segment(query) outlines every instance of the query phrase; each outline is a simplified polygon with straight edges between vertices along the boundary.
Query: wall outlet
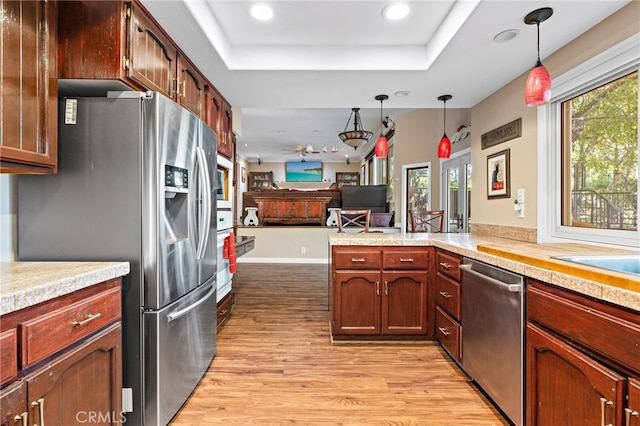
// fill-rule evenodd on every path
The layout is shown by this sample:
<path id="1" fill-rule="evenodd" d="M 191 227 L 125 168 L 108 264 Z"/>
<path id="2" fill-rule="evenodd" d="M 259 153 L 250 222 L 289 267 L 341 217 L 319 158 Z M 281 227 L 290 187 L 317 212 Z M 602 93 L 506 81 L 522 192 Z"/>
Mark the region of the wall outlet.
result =
<path id="1" fill-rule="evenodd" d="M 524 188 L 521 188 L 517 189 L 517 196 L 518 204 L 524 204 L 525 202 L 525 192 Z"/>
<path id="2" fill-rule="evenodd" d="M 301 246 L 301 254 L 305 254 L 306 252 L 306 248 L 305 246 Z"/>

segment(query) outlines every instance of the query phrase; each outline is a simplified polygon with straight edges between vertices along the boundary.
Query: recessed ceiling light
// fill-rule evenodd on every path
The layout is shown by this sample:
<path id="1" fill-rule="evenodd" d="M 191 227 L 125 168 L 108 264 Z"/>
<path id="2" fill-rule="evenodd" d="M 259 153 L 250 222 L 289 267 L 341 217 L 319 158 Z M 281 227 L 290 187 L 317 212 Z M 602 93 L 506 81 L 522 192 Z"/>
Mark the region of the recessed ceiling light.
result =
<path id="1" fill-rule="evenodd" d="M 519 35 L 520 31 L 517 29 L 511 29 L 500 32 L 493 38 L 494 41 L 499 43 L 508 41 L 513 39 Z"/>
<path id="2" fill-rule="evenodd" d="M 252 7 L 250 11 L 251 15 L 256 19 L 262 21 L 267 21 L 273 18 L 274 14 L 273 10 L 268 5 L 262 4 L 257 4 Z"/>
<path id="3" fill-rule="evenodd" d="M 401 90 L 403 91 L 398 91 L 393 94 L 397 97 L 404 97 L 408 96 L 410 92 L 405 90 Z"/>
<path id="4" fill-rule="evenodd" d="M 385 7 L 383 11 L 383 15 L 386 19 L 391 20 L 399 20 L 404 18 L 408 15 L 410 11 L 410 7 L 405 3 L 393 3 Z"/>

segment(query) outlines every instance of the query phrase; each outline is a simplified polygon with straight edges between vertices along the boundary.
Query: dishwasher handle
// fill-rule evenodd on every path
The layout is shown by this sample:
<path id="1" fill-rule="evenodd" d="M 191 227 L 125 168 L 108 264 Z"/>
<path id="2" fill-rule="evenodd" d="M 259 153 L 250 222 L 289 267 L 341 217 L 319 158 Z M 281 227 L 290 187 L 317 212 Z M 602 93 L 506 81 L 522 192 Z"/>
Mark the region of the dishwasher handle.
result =
<path id="1" fill-rule="evenodd" d="M 509 284 L 491 277 L 472 269 L 473 266 L 470 264 L 464 264 L 459 266 L 459 268 L 488 282 L 510 292 L 522 292 L 522 284 Z"/>

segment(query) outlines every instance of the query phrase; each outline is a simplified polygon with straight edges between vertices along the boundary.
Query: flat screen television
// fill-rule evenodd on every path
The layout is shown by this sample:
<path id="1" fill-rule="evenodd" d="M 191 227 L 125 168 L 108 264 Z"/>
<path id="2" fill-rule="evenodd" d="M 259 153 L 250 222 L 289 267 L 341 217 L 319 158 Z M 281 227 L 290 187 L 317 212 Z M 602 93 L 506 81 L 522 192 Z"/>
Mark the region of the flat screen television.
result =
<path id="1" fill-rule="evenodd" d="M 319 161 L 295 161 L 297 162 L 290 161 L 286 163 L 286 182 L 322 182 L 322 163 Z"/>
<path id="2" fill-rule="evenodd" d="M 369 209 L 373 213 L 382 213 L 386 212 L 387 206 L 387 185 L 353 185 L 355 186 L 348 185 L 341 188 L 341 209 L 351 209 L 355 210 L 362 209 Z"/>

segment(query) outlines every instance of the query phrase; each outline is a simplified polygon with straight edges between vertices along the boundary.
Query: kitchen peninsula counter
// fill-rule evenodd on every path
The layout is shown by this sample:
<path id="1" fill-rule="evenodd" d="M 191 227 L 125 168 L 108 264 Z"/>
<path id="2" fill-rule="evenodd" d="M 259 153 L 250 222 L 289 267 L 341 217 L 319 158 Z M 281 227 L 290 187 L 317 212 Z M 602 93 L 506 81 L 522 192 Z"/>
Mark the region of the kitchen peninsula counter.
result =
<path id="1" fill-rule="evenodd" d="M 423 234 L 401 233 L 392 234 L 372 233 L 360 234 L 329 234 L 329 246 L 433 246 L 533 278 L 604 301 L 635 310 L 640 312 L 640 279 L 630 274 L 625 274 L 553 259 L 552 256 L 571 255 L 612 255 L 631 254 L 640 255 L 639 250 L 575 243 L 560 243 L 536 244 L 476 234 Z"/>
<path id="2" fill-rule="evenodd" d="M 123 276 L 129 273 L 130 267 L 128 262 L 33 262 L 0 262 L 0 315 L 6 314 L 44 302 L 117 277 Z"/>

